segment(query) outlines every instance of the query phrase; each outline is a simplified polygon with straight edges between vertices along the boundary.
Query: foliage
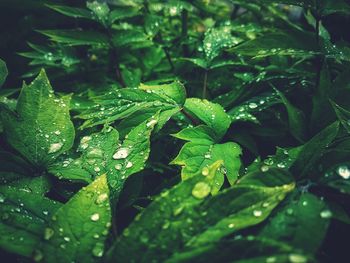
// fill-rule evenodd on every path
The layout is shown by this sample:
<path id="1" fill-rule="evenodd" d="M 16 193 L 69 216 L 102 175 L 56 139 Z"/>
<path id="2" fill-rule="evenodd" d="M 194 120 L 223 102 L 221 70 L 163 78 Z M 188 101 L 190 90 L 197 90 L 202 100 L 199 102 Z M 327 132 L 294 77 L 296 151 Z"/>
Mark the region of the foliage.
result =
<path id="1" fill-rule="evenodd" d="M 129 0 L 91 1 L 27 1 L 23 5 L 14 0 L 5 0 L 0 3 L 1 12 L 24 12 L 34 26 L 17 32 L 17 23 L 0 31 L 7 47 L 0 45 L 0 245 L 0 252 L 12 262 L 181 262 L 345 262 L 347 244 L 340 237 L 349 238 L 350 150 L 350 89 L 350 36 L 340 29 L 350 18 L 350 6 L 346 1 L 254 0 L 133 1 Z M 12 50 L 11 41 L 20 43 L 20 48 Z M 0 21 L 15 19 L 4 13 Z"/>

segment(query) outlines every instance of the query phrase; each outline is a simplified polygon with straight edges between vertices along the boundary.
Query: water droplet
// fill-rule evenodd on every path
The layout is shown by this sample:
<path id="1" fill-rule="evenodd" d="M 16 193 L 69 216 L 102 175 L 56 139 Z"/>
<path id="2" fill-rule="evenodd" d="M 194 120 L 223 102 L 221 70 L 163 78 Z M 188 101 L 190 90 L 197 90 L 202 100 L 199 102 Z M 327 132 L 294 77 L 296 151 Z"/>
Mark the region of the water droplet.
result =
<path id="1" fill-rule="evenodd" d="M 305 256 L 298 254 L 290 254 L 289 257 L 289 261 L 292 263 L 305 263 L 307 262 L 307 258 Z"/>
<path id="2" fill-rule="evenodd" d="M 90 219 L 93 221 L 98 221 L 100 217 L 101 216 L 97 213 L 93 213 L 95 214 L 91 215 Z"/>
<path id="3" fill-rule="evenodd" d="M 184 208 L 184 206 L 179 206 L 178 208 L 174 209 L 173 214 L 175 216 L 176 216 L 182 213 L 182 212 Z"/>
<path id="4" fill-rule="evenodd" d="M 197 198 L 200 199 L 202 199 L 208 196 L 211 190 L 211 188 L 207 183 L 203 182 L 199 182 L 193 187 L 192 191 L 192 195 Z"/>
<path id="5" fill-rule="evenodd" d="M 303 206 L 307 206 L 307 201 L 303 201 L 302 204 Z"/>
<path id="6" fill-rule="evenodd" d="M 210 159 L 211 158 L 211 154 L 210 153 L 206 153 L 204 156 L 205 159 Z"/>
<path id="7" fill-rule="evenodd" d="M 126 168 L 131 168 L 133 165 L 133 163 L 129 161 L 126 163 Z"/>
<path id="8" fill-rule="evenodd" d="M 94 247 L 92 251 L 93 256 L 98 257 L 102 257 L 104 253 L 104 244 L 100 242 L 97 242 Z"/>
<path id="9" fill-rule="evenodd" d="M 100 168 L 96 166 L 95 168 L 94 166 L 94 171 L 96 172 L 100 172 Z"/>
<path id="10" fill-rule="evenodd" d="M 248 104 L 248 106 L 250 109 L 254 109 L 258 107 L 258 105 L 259 104 L 252 102 Z"/>
<path id="11" fill-rule="evenodd" d="M 44 256 L 42 252 L 40 250 L 36 249 L 33 251 L 32 258 L 35 262 L 38 262 L 42 260 Z"/>
<path id="12" fill-rule="evenodd" d="M 269 169 L 270 168 L 266 165 L 262 165 L 264 166 L 261 166 L 261 171 L 263 172 L 267 172 Z"/>
<path id="13" fill-rule="evenodd" d="M 116 170 L 121 170 L 122 169 L 122 165 L 120 164 L 116 164 L 115 167 Z"/>
<path id="14" fill-rule="evenodd" d="M 4 195 L 0 193 L 0 203 L 4 203 L 5 201 L 5 196 Z"/>
<path id="15" fill-rule="evenodd" d="M 227 226 L 232 229 L 233 228 L 235 227 L 235 224 L 231 223 Z"/>
<path id="16" fill-rule="evenodd" d="M 99 195 L 96 200 L 96 204 L 100 204 L 104 202 L 108 199 L 108 195 L 107 193 L 103 193 Z"/>
<path id="17" fill-rule="evenodd" d="M 260 210 L 255 210 L 254 209 L 253 214 L 255 217 L 259 217 L 262 216 L 262 211 Z"/>
<path id="18" fill-rule="evenodd" d="M 339 166 L 337 170 L 337 172 L 339 175 L 340 176 L 345 179 L 349 179 L 350 177 L 350 171 L 348 167 L 346 166 Z"/>
<path id="19" fill-rule="evenodd" d="M 43 210 L 42 213 L 47 216 L 49 212 L 47 210 Z"/>
<path id="20" fill-rule="evenodd" d="M 127 148 L 122 148 L 118 149 L 116 153 L 113 155 L 113 159 L 124 159 L 128 156 L 129 152 L 129 149 Z"/>
<path id="21" fill-rule="evenodd" d="M 269 257 L 267 258 L 266 259 L 266 263 L 275 263 L 276 262 L 276 258 L 274 257 Z"/>
<path id="22" fill-rule="evenodd" d="M 58 130 L 57 130 L 53 133 L 56 135 L 60 135 L 62 133 Z"/>
<path id="23" fill-rule="evenodd" d="M 63 144 L 61 143 L 54 143 L 52 144 L 51 144 L 49 148 L 48 153 L 54 153 L 58 151 L 62 148 Z"/>
<path id="24" fill-rule="evenodd" d="M 146 126 L 149 127 L 154 126 L 157 122 L 157 120 L 153 119 L 151 120 L 148 122 L 147 122 Z"/>
<path id="25" fill-rule="evenodd" d="M 44 239 L 46 240 L 50 240 L 50 239 L 54 234 L 54 230 L 50 228 L 45 228 L 44 233 Z"/>
<path id="26" fill-rule="evenodd" d="M 70 239 L 71 238 L 67 237 L 62 238 L 67 242 L 71 241 L 70 240 Z"/>
<path id="27" fill-rule="evenodd" d="M 202 172 L 201 172 L 203 176 L 205 176 L 209 175 L 209 171 L 210 172 L 208 167 L 203 167 Z"/>
<path id="28" fill-rule="evenodd" d="M 331 218 L 333 214 L 332 213 L 330 210 L 322 210 L 320 214 L 321 218 L 325 218 L 326 219 Z"/>

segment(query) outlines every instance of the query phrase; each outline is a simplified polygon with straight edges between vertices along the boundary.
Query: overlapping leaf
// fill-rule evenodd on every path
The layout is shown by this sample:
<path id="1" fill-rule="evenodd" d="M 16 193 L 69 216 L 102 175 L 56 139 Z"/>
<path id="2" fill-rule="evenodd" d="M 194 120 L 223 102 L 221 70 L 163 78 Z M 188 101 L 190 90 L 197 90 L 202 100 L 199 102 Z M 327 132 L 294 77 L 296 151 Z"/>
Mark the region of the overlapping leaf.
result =
<path id="1" fill-rule="evenodd" d="M 147 118 L 150 111 L 154 114 L 160 111 L 160 116 L 164 112 L 176 109 L 179 111 L 184 102 L 186 95 L 185 89 L 181 83 L 177 82 L 170 83 L 172 84 L 156 85 L 141 85 L 139 89 L 126 88 L 112 91 L 105 95 L 94 97 L 93 100 L 99 105 L 92 109 L 86 111 L 78 116 L 80 118 L 86 120 L 82 126 L 82 128 L 94 126 L 100 124 L 110 123 L 114 121 L 123 119 L 137 112 L 138 114 L 142 116 L 144 111 L 146 111 L 146 115 L 143 119 L 139 116 L 143 122 Z M 161 127 L 166 119 L 159 117 L 164 120 L 157 125 Z"/>
<path id="2" fill-rule="evenodd" d="M 1 111 L 1 117 L 5 127 L 5 134 L 8 142 L 14 148 L 34 164 L 40 166 L 45 166 L 51 162 L 58 156 L 72 147 L 75 134 L 73 124 L 70 119 L 69 110 L 69 106 L 70 96 L 59 98 L 55 96 L 53 90 L 45 73 L 45 71 L 41 71 L 40 75 L 28 86 L 24 84 L 17 103 L 16 112 L 13 112 L 3 107 Z"/>
<path id="3" fill-rule="evenodd" d="M 106 174 L 99 177 L 87 187 L 81 190 L 64 205 L 55 212 L 45 229 L 44 239 L 39 250 L 42 252 L 42 258 L 44 262 L 69 262 L 73 261 L 80 262 L 96 262 L 96 258 L 102 257 L 104 252 L 104 244 L 110 229 L 111 223 L 111 209 L 109 200 L 110 194 Z"/>
<path id="4" fill-rule="evenodd" d="M 185 248 L 195 247 L 217 241 L 226 236 L 244 228 L 257 224 L 265 219 L 272 210 L 284 197 L 288 192 L 294 188 L 294 184 L 288 174 L 278 171 L 270 174 L 265 172 L 266 181 L 259 181 L 259 178 L 264 178 L 263 173 L 256 176 L 252 175 L 247 180 L 243 180 L 236 186 L 230 188 L 212 197 L 209 197 L 211 181 L 220 162 L 209 167 L 209 177 L 200 174 L 182 182 L 168 191 L 164 192 L 144 210 L 124 232 L 120 239 L 116 242 L 109 253 L 107 262 L 113 262 L 116 257 L 122 261 L 130 261 L 147 262 L 151 261 L 162 262 L 171 255 Z M 145 253 L 137 253 L 142 250 Z"/>

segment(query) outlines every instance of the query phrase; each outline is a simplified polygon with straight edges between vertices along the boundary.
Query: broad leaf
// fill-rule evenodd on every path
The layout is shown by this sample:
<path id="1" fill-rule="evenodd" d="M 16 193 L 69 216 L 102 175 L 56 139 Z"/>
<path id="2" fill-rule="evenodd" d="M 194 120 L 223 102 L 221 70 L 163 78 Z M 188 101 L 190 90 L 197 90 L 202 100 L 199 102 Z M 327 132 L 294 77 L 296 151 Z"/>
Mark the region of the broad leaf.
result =
<path id="1" fill-rule="evenodd" d="M 243 43 L 232 49 L 232 51 L 237 52 L 243 55 L 253 56 L 257 58 L 262 57 L 277 55 L 286 56 L 294 56 L 311 57 L 319 53 L 318 46 L 314 35 L 308 33 L 302 32 L 298 32 L 297 31 L 284 33 L 281 32 L 277 33 L 270 33 L 252 40 Z"/>
<path id="2" fill-rule="evenodd" d="M 205 125 L 201 125 L 194 128 L 186 128 L 173 136 L 174 137 L 188 141 L 182 148 L 176 158 L 170 163 L 173 164 L 182 165 L 181 175 L 183 180 L 190 178 L 201 172 L 203 175 L 208 172 L 208 167 L 217 161 L 221 160 L 223 163 L 221 168 L 216 172 L 214 188 L 212 186 L 212 193 L 214 194 L 218 192 L 222 186 L 225 175 L 231 185 L 236 181 L 241 164 L 240 156 L 242 152 L 240 147 L 238 144 L 231 142 L 220 144 L 215 143 L 215 134 L 212 129 Z"/>
<path id="3" fill-rule="evenodd" d="M 237 236 L 238 237 L 228 240 L 220 240 L 222 241 L 202 245 L 202 246 L 190 249 L 186 249 L 183 251 L 174 255 L 169 259 L 164 262 L 169 263 L 198 263 L 207 262 L 209 258 L 213 262 L 226 262 L 253 263 L 257 262 L 261 263 L 278 262 L 312 262 L 312 259 L 307 256 L 302 254 L 287 243 L 283 243 L 272 239 L 250 236 L 245 237 Z"/>
<path id="4" fill-rule="evenodd" d="M 334 122 L 326 128 L 316 135 L 304 145 L 296 160 L 291 168 L 294 173 L 299 177 L 303 177 L 308 171 L 322 155 L 327 147 L 336 137 L 338 133 L 339 129 L 339 122 Z"/>
<path id="5" fill-rule="evenodd" d="M 135 113 L 142 115 L 145 110 L 148 114 L 153 111 L 153 115 L 160 111 L 166 111 L 175 109 L 180 110 L 186 96 L 186 92 L 183 85 L 178 82 L 173 82 L 173 83 L 161 85 L 141 85 L 139 89 L 134 89 L 128 88 L 112 91 L 105 95 L 97 96 L 92 98 L 98 105 L 95 107 L 86 111 L 78 116 L 80 118 L 86 120 L 81 128 L 89 127 L 101 124 L 106 124 L 126 118 Z M 146 117 L 140 120 L 144 120 L 148 117 Z"/>
<path id="6" fill-rule="evenodd" d="M 55 163 L 49 166 L 48 170 L 59 178 L 62 179 L 83 181 L 89 183 L 97 176 L 107 172 L 107 168 L 112 159 L 114 153 L 118 146 L 119 136 L 118 132 L 113 127 L 106 127 L 100 132 L 82 137 L 78 148 L 77 150 L 82 154 L 77 158 L 62 158 Z"/>
<path id="7" fill-rule="evenodd" d="M 168 191 L 164 192 L 151 203 L 131 224 L 117 241 L 109 252 L 106 262 L 114 262 L 115 257 L 124 262 L 134 261 L 139 262 L 162 262 L 171 255 L 183 249 L 197 246 L 217 241 L 226 236 L 244 228 L 257 224 L 265 219 L 272 210 L 284 197 L 290 191 L 294 188 L 294 183 L 289 179 L 281 179 L 290 183 L 270 186 L 243 184 L 232 187 L 212 197 L 209 196 L 212 176 L 218 166 L 217 162 L 209 168 L 210 179 L 200 174 L 182 182 Z M 277 174 L 277 175 L 285 178 L 286 174 Z M 145 253 L 137 253 L 142 250 Z"/>
<path id="8" fill-rule="evenodd" d="M 184 107 L 186 111 L 194 117 L 198 118 L 202 122 L 214 130 L 217 138 L 215 139 L 219 139 L 224 136 L 231 123 L 231 120 L 229 116 L 222 107 L 218 104 L 210 102 L 204 99 L 203 100 L 196 98 L 190 98 L 186 100 Z"/>
<path id="9" fill-rule="evenodd" d="M 313 195 L 308 193 L 304 193 L 299 196 L 286 205 L 274 215 L 263 229 L 260 234 L 266 237 L 283 242 L 288 242 L 292 247 L 300 249 L 307 253 L 315 253 L 322 243 L 326 234 L 330 219 L 332 215 L 331 212 L 323 201 Z"/>
<path id="10" fill-rule="evenodd" d="M 45 166 L 52 162 L 56 157 L 72 147 L 75 134 L 73 124 L 70 119 L 69 110 L 69 106 L 70 96 L 59 98 L 55 96 L 45 72 L 42 70 L 39 75 L 29 86 L 24 85 L 19 96 L 15 114 L 4 107 L 1 111 L 1 117 L 5 127 L 5 134 L 8 142 L 14 148 L 34 164 L 40 166 Z"/>
<path id="11" fill-rule="evenodd" d="M 60 204 L 34 193 L 27 189 L 20 189 L 16 187 L 8 186 L 0 186 L 0 212 L 1 216 L 0 229 L 0 247 L 7 251 L 28 257 L 34 257 L 35 260 L 42 259 L 42 253 L 36 249 L 44 233 L 45 225 L 50 219 L 50 218 L 60 206 Z"/>
<path id="12" fill-rule="evenodd" d="M 102 257 L 104 253 L 104 244 L 108 234 L 111 223 L 111 209 L 109 201 L 109 189 L 107 183 L 107 176 L 104 174 L 99 177 L 91 184 L 81 190 L 55 213 L 45 229 L 45 236 L 40 249 L 43 254 L 43 261 L 48 263 L 53 262 L 96 262 L 96 258 Z"/>
<path id="13" fill-rule="evenodd" d="M 158 114 L 140 124 L 134 128 L 128 133 L 123 142 L 118 148 L 116 148 L 111 161 L 107 162 L 107 175 L 108 181 L 111 191 L 111 198 L 113 202 L 117 201 L 125 181 L 129 176 L 142 170 L 144 167 L 150 152 L 150 137 L 153 130 L 158 121 Z"/>

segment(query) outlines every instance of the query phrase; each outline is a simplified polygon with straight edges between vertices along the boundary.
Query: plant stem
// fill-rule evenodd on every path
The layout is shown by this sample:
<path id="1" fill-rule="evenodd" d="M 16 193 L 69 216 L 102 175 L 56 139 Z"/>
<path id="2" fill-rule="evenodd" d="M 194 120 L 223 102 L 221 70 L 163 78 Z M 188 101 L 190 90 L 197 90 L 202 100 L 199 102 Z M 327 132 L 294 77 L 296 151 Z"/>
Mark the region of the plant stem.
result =
<path id="1" fill-rule="evenodd" d="M 188 35 L 188 11 L 184 9 L 183 9 L 181 13 L 182 28 L 181 37 L 182 41 L 186 40 Z M 183 53 L 184 57 L 188 57 L 189 56 L 189 52 L 188 45 L 184 43 L 182 45 Z"/>
<path id="2" fill-rule="evenodd" d="M 186 117 L 191 121 L 194 126 L 196 126 L 200 124 L 199 120 L 198 122 L 194 117 L 193 118 L 191 114 L 187 112 L 183 107 L 181 110 L 181 111 L 185 117 Z"/>
<path id="3" fill-rule="evenodd" d="M 205 99 L 206 99 L 207 95 L 207 85 L 208 71 L 206 68 L 205 70 L 203 84 L 202 94 L 202 98 Z"/>

